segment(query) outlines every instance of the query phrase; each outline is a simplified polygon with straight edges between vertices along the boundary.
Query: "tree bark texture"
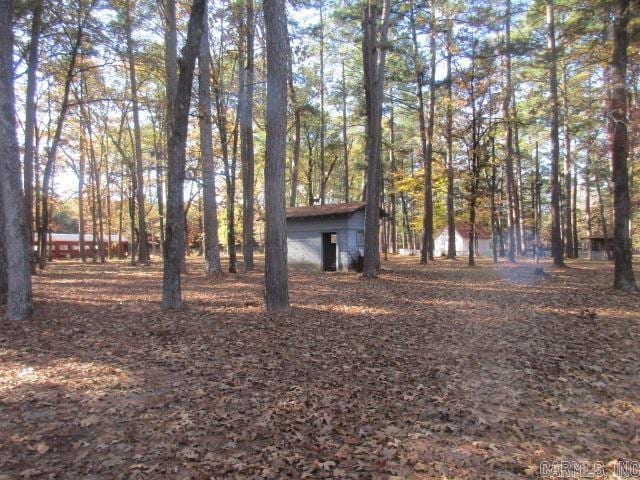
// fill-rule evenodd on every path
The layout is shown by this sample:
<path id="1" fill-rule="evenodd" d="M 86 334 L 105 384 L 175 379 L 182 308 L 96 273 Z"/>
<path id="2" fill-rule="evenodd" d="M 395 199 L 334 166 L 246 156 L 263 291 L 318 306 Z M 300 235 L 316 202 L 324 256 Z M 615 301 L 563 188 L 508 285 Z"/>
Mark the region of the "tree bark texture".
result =
<path id="1" fill-rule="evenodd" d="M 378 7 L 377 0 L 369 0 L 364 7 L 362 24 L 363 32 L 363 63 L 367 128 L 365 152 L 367 160 L 367 179 L 365 225 L 365 238 L 363 276 L 370 278 L 376 277 L 380 267 L 379 241 L 380 217 L 379 213 L 380 205 L 380 175 L 382 131 L 381 125 L 387 36 L 389 24 L 389 0 L 383 0 L 382 16 L 378 19 Z"/>
<path id="2" fill-rule="evenodd" d="M 31 245 L 29 241 L 29 228 L 26 220 L 24 198 L 21 182 L 20 154 L 17 140 L 14 84 L 12 15 L 14 3 L 10 0 L 0 0 L 0 195 L 2 195 L 3 221 L 1 239 L 5 245 L 7 289 L 7 304 L 5 318 L 9 320 L 22 320 L 28 317 L 32 311 L 31 260 Z"/>
<path id="3" fill-rule="evenodd" d="M 550 132 L 551 154 L 551 203 L 552 225 L 551 231 L 552 251 L 553 261 L 555 266 L 564 266 L 564 256 L 561 233 L 560 191 L 559 174 L 559 116 L 556 47 L 554 15 L 554 5 L 553 0 L 547 0 L 548 52 L 550 83 L 551 125 Z"/>
<path id="4" fill-rule="evenodd" d="M 215 186 L 215 174 L 212 127 L 210 80 L 210 59 L 208 25 L 206 9 L 203 18 L 203 31 L 198 59 L 199 69 L 199 105 L 199 117 L 200 143 L 203 183 L 202 192 L 204 209 L 203 216 L 205 273 L 209 275 L 220 274 L 222 271 L 219 247 L 217 206 Z"/>
<path id="5" fill-rule="evenodd" d="M 287 50 L 288 40 L 286 12 L 284 0 L 265 0 L 263 5 L 265 17 L 266 36 L 267 82 L 265 178 L 265 304 L 267 311 L 282 311 L 289 309 L 285 198 L 286 115 L 287 105 Z"/>
<path id="6" fill-rule="evenodd" d="M 511 114 L 512 87 L 511 78 L 510 26 L 511 6 L 510 0 L 506 0 L 504 57 L 505 75 L 506 75 L 505 88 L 502 106 L 503 117 L 505 124 L 505 146 L 506 152 L 505 161 L 505 165 L 507 188 L 508 212 L 508 235 L 509 239 L 508 252 L 508 257 L 511 262 L 516 262 L 516 233 L 517 225 L 515 213 L 517 206 L 517 199 L 514 175 L 513 158 L 513 130 Z"/>
<path id="7" fill-rule="evenodd" d="M 131 2 L 127 0 L 125 7 L 125 22 L 126 44 L 127 59 L 129 70 L 129 76 L 133 118 L 134 128 L 134 143 L 135 171 L 137 183 L 136 198 L 138 218 L 138 235 L 139 239 L 138 256 L 138 260 L 144 264 L 148 263 L 150 258 L 149 253 L 146 222 L 143 167 L 141 134 L 137 80 L 132 33 L 132 7 Z"/>
<path id="8" fill-rule="evenodd" d="M 455 230 L 454 186 L 453 151 L 453 122 L 452 69 L 452 33 L 453 27 L 452 22 L 448 24 L 447 35 L 447 97 L 446 120 L 447 169 L 447 222 L 448 234 L 447 259 L 455 259 L 456 255 Z"/>
<path id="9" fill-rule="evenodd" d="M 185 176 L 185 165 L 188 119 L 195 62 L 200 48 L 206 0 L 193 0 L 188 26 L 187 38 L 178 63 L 178 80 L 173 103 L 173 111 L 168 113 L 170 127 L 168 143 L 168 152 L 167 212 L 165 242 L 166 246 L 163 275 L 163 293 L 162 304 L 165 309 L 182 309 L 181 282 L 181 265 L 184 255 L 184 232 L 185 228 L 183 191 Z"/>
<path id="10" fill-rule="evenodd" d="M 249 271 L 254 270 L 254 186 L 255 182 L 254 167 L 253 120 L 254 72 L 254 15 L 253 0 L 245 0 L 245 17 L 244 32 L 246 52 L 246 63 L 244 75 L 243 100 L 242 108 L 239 113 L 241 148 L 241 160 L 243 191 L 243 248 L 244 270 Z"/>
<path id="11" fill-rule="evenodd" d="M 30 41 L 27 63 L 27 87 L 26 91 L 24 148 L 23 175 L 23 181 L 25 197 L 25 210 L 26 220 L 29 230 L 29 236 L 30 242 L 33 242 L 33 232 L 34 228 L 33 215 L 33 169 L 35 156 L 34 141 L 34 137 L 36 125 L 36 98 L 37 74 L 39 59 L 39 54 L 40 36 L 42 28 L 42 0 L 36 0 L 34 4 L 31 31 L 31 43 Z"/>
<path id="12" fill-rule="evenodd" d="M 69 56 L 69 64 L 66 73 L 62 100 L 55 130 L 48 153 L 42 179 L 41 190 L 41 216 L 38 234 L 38 267 L 43 270 L 46 266 L 46 236 L 49 226 L 49 208 L 48 204 L 49 194 L 58 148 L 62 135 L 63 126 L 69 109 L 69 96 L 76 68 L 77 59 L 84 34 L 84 22 L 87 19 L 81 19 L 79 25 L 77 26 L 75 38 Z"/>
<path id="13" fill-rule="evenodd" d="M 614 288 L 626 291 L 636 291 L 637 287 L 634 275 L 632 261 L 632 245 L 630 237 L 629 223 L 631 212 L 631 206 L 629 189 L 628 160 L 629 143 L 628 138 L 627 100 L 626 74 L 628 58 L 627 51 L 629 41 L 627 30 L 630 17 L 630 0 L 617 0 L 617 16 L 614 27 L 614 44 L 610 67 L 612 81 L 608 112 L 610 142 L 612 169 L 612 176 L 614 187 L 614 220 L 613 245 L 615 266 L 614 267 Z"/>

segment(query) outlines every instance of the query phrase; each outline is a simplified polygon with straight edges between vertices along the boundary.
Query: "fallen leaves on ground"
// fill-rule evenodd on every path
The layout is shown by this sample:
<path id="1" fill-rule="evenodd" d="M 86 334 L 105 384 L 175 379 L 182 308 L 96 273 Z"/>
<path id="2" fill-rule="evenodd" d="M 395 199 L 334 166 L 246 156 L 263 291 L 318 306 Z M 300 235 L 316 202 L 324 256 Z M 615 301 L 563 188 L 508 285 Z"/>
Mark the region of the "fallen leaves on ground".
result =
<path id="1" fill-rule="evenodd" d="M 292 308 L 288 314 L 268 315 L 262 309 L 262 276 L 260 272 L 205 278 L 200 261 L 190 261 L 184 284 L 187 308 L 177 313 L 160 310 L 161 266 L 133 267 L 117 262 L 97 266 L 60 261 L 35 280 L 36 316 L 25 323 L 0 323 L 0 478 L 84 478 L 91 479 L 194 478 L 274 479 L 283 478 L 397 479 L 466 478 L 509 479 L 536 477 L 540 462 L 564 459 L 609 462 L 616 459 L 640 459 L 640 354 L 636 343 L 640 333 L 640 297 L 611 290 L 612 266 L 603 262 L 575 261 L 566 270 L 544 265 L 546 276 L 534 275 L 532 263 L 466 266 L 464 261 L 438 260 L 426 266 L 415 266 L 415 259 L 392 257 L 377 280 L 366 280 L 355 274 L 330 274 L 293 270 L 290 279 Z"/>

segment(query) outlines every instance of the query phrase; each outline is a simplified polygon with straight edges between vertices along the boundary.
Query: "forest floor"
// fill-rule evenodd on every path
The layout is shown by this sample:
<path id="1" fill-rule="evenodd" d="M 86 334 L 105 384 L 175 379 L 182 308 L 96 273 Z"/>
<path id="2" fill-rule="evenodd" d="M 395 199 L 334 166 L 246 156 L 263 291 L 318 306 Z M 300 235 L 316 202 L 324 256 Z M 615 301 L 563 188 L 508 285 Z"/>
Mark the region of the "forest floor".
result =
<path id="1" fill-rule="evenodd" d="M 95 266 L 60 260 L 35 279 L 36 315 L 29 321 L 17 323 L 0 322 L 0 478 L 110 479 L 165 478 L 188 479 L 225 478 L 244 479 L 307 478 L 372 479 L 504 479 L 540 477 L 540 463 L 573 459 L 592 469 L 600 461 L 611 472 L 615 460 L 640 460 L 640 296 L 612 291 L 612 266 L 605 262 L 572 261 L 567 269 L 555 269 L 545 262 L 545 277 L 535 277 L 532 262 L 494 266 L 485 261 L 471 270 L 463 259 L 417 266 L 415 258 L 393 258 L 385 264 L 380 279 L 366 280 L 356 274 L 327 273 L 293 270 L 290 277 L 291 312 L 269 316 L 262 309 L 262 276 L 260 272 L 208 278 L 198 272 L 187 275 L 183 285 L 188 307 L 180 313 L 160 310 L 161 264 L 135 268 L 118 262 Z M 192 273 L 202 270 L 201 261 L 189 260 Z"/>

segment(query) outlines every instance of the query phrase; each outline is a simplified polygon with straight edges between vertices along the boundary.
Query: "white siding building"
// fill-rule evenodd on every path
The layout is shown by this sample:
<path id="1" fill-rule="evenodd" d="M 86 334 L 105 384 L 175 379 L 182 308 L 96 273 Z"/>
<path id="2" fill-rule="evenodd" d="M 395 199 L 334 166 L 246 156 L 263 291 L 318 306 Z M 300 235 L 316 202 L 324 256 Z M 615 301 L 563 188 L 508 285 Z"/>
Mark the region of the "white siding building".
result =
<path id="1" fill-rule="evenodd" d="M 476 240 L 474 253 L 479 256 L 492 256 L 492 243 L 491 236 L 483 229 L 476 225 L 475 229 L 476 233 Z M 469 254 L 469 227 L 466 225 L 456 225 L 455 234 L 456 255 L 463 256 Z M 449 238 L 448 231 L 446 227 L 438 233 L 434 239 L 434 256 L 447 256 Z"/>

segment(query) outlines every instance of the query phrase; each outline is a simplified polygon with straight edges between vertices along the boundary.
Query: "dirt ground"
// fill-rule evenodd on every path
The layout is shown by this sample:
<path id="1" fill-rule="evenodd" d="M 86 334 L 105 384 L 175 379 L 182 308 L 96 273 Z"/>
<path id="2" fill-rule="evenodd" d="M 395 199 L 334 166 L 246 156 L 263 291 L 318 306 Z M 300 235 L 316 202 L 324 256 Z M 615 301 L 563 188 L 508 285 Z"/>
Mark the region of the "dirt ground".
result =
<path id="1" fill-rule="evenodd" d="M 262 311 L 262 272 L 205 278 L 200 261 L 192 260 L 184 283 L 187 308 L 179 313 L 160 310 L 161 264 L 134 268 L 121 263 L 90 265 L 59 261 L 35 280 L 36 315 L 25 323 L 0 323 L 0 478 L 133 479 L 141 478 L 212 479 L 344 478 L 349 479 L 506 479 L 540 477 L 539 463 L 566 460 L 603 463 L 611 473 L 616 460 L 640 460 L 640 296 L 612 291 L 612 266 L 604 262 L 575 261 L 559 271 L 544 263 L 546 277 L 533 276 L 531 263 L 493 267 L 488 261 L 470 270 L 463 259 L 416 266 L 416 258 L 392 258 L 378 280 L 366 280 L 355 274 L 292 271 L 290 277 L 291 313 L 271 317 Z"/>

